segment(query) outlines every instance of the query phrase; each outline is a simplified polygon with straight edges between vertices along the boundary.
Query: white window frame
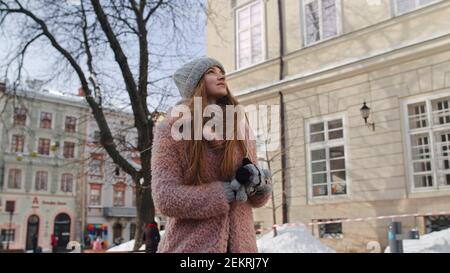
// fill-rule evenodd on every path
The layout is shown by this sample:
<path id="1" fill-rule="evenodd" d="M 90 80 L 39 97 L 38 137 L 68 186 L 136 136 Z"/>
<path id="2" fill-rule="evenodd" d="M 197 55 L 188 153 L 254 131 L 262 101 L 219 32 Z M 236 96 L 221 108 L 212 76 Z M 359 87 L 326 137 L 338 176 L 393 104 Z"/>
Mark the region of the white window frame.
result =
<path id="1" fill-rule="evenodd" d="M 236 9 L 234 13 L 235 29 L 235 40 L 236 60 L 235 58 L 236 66 L 235 64 L 236 71 L 245 69 L 262 63 L 266 61 L 266 43 L 265 45 L 266 37 L 266 32 L 265 34 L 266 26 L 266 18 L 265 14 L 266 10 L 266 5 L 265 1 L 261 0 L 256 0 Z M 261 61 L 254 63 L 250 60 L 250 64 L 246 66 L 240 67 L 239 62 L 240 55 L 239 48 L 239 19 L 238 15 L 240 11 L 247 9 L 251 9 L 251 5 L 252 6 L 259 3 L 261 6 L 261 44 L 262 46 Z M 250 29 L 250 59 L 252 54 L 252 45 L 251 38 L 252 40 L 251 26 Z M 250 13 L 251 15 L 251 10 Z"/>
<path id="2" fill-rule="evenodd" d="M 27 153 L 27 149 L 26 142 L 27 138 L 26 134 L 19 132 L 12 132 L 10 135 L 10 137 L 9 148 L 7 149 L 9 153 L 11 153 L 15 154 L 20 153 L 24 154 Z M 23 151 L 21 152 L 14 152 L 12 151 L 13 145 L 12 147 L 13 142 L 13 138 L 15 135 L 19 135 L 23 136 L 24 140 L 23 147 Z"/>
<path id="3" fill-rule="evenodd" d="M 78 130 L 79 122 L 79 117 L 77 115 L 68 113 L 64 115 L 63 123 L 62 127 L 62 131 L 67 134 L 76 134 Z M 76 119 L 75 126 L 75 131 L 73 132 L 68 132 L 64 129 L 66 129 L 66 118 L 68 117 L 74 117 Z"/>
<path id="4" fill-rule="evenodd" d="M 78 141 L 77 141 L 73 139 L 64 139 L 60 141 L 60 145 L 59 149 L 61 149 L 60 152 L 60 156 L 65 160 L 73 160 L 77 158 L 78 148 Z M 64 142 L 70 142 L 74 144 L 74 150 L 73 157 L 69 157 L 69 158 L 64 157 Z"/>
<path id="5" fill-rule="evenodd" d="M 103 194 L 105 189 L 105 185 L 102 183 L 98 183 L 94 182 L 92 183 L 88 183 L 88 203 L 87 201 L 88 207 L 95 208 L 99 208 L 103 206 Z M 92 205 L 91 202 L 91 186 L 92 184 L 99 185 L 101 185 L 99 199 L 99 204 Z"/>
<path id="6" fill-rule="evenodd" d="M 347 115 L 344 113 L 338 113 L 321 117 L 312 118 L 306 121 L 305 122 L 305 126 L 306 152 L 307 176 L 308 194 L 309 200 L 335 200 L 351 198 L 351 189 L 350 162 L 348 150 L 348 124 Z M 345 172 L 346 178 L 345 182 L 346 186 L 346 194 L 331 195 L 331 183 L 327 183 L 328 194 L 325 196 L 314 196 L 313 192 L 312 174 L 311 151 L 314 150 L 324 148 L 326 152 L 327 180 L 332 181 L 328 178 L 330 170 L 330 159 L 328 149 L 337 146 L 344 146 L 344 154 Z M 311 143 L 310 138 L 310 125 L 316 123 L 323 122 L 325 123 L 337 119 L 342 119 L 343 138 L 328 140 L 328 126 L 324 125 L 324 135 L 326 136 L 324 141 Z"/>
<path id="7" fill-rule="evenodd" d="M 25 187 L 25 169 L 18 166 L 11 166 L 7 168 L 5 168 L 6 170 L 4 174 L 4 188 L 5 192 L 20 192 L 24 191 Z M 20 182 L 20 188 L 10 188 L 9 185 L 9 173 L 11 169 L 19 169 L 21 173 Z M 17 206 L 17 201 L 16 204 Z"/>
<path id="8" fill-rule="evenodd" d="M 38 113 L 38 121 L 37 128 L 40 130 L 54 130 L 55 126 L 56 118 L 56 112 L 52 110 L 39 110 Z M 41 113 L 45 113 L 50 113 L 52 116 L 51 127 L 49 128 L 42 128 L 41 125 Z"/>
<path id="9" fill-rule="evenodd" d="M 58 181 L 59 179 L 58 186 L 58 192 L 59 192 L 66 195 L 74 195 L 76 191 L 75 186 L 76 188 L 76 176 L 73 172 L 69 171 L 64 171 L 60 173 L 59 172 Z M 73 191 L 69 192 L 62 191 L 61 187 L 62 185 L 62 178 L 64 174 L 68 174 L 72 175 L 73 180 L 72 181 L 72 190 Z"/>
<path id="10" fill-rule="evenodd" d="M 50 193 L 51 186 L 52 180 L 51 182 L 52 177 L 52 173 L 47 169 L 44 169 L 41 168 L 33 170 L 32 185 L 32 192 L 37 193 Z M 43 171 L 47 172 L 47 190 L 36 190 L 36 180 L 37 174 L 39 171 Z"/>
<path id="11" fill-rule="evenodd" d="M 112 206 L 115 207 L 121 208 L 126 207 L 126 200 L 127 202 L 126 194 L 128 190 L 127 184 L 123 181 L 119 181 L 119 182 L 114 183 L 114 185 L 112 185 L 112 190 L 113 192 L 112 197 L 113 195 L 112 202 Z M 115 204 L 116 196 L 116 192 L 119 192 L 117 191 L 116 190 L 116 185 L 119 184 L 123 184 L 124 188 L 123 193 L 122 191 L 123 197 L 122 196 L 123 202 L 124 203 L 120 206 Z"/>
<path id="12" fill-rule="evenodd" d="M 88 134 L 88 144 L 93 145 L 101 145 L 101 133 L 100 129 L 95 129 L 97 130 L 92 130 L 90 134 Z M 99 134 L 98 143 L 96 143 L 95 132 L 99 132 Z"/>
<path id="13" fill-rule="evenodd" d="M 51 157 L 55 152 L 52 151 L 52 148 L 51 148 L 54 143 L 51 137 L 49 136 L 42 135 L 38 135 L 37 137 L 36 135 L 36 148 L 35 150 L 37 154 L 37 156 L 44 157 Z M 39 139 L 49 139 L 50 141 L 49 153 L 48 155 L 42 154 L 39 153 Z"/>
<path id="14" fill-rule="evenodd" d="M 435 0 L 429 3 L 425 4 L 420 4 L 420 0 L 412 0 L 410 1 L 415 1 L 415 8 L 412 9 L 412 10 L 401 13 L 398 12 L 398 0 L 390 0 L 393 1 L 392 6 L 394 10 L 394 16 L 399 16 L 405 14 L 407 14 L 422 8 L 435 4 L 438 2 L 442 1 L 440 0 Z"/>
<path id="15" fill-rule="evenodd" d="M 323 36 L 322 9 L 322 0 L 318 0 L 319 4 L 318 8 L 319 12 L 319 21 L 320 19 L 319 29 L 321 38 L 317 41 L 310 43 L 307 42 L 306 15 L 304 7 L 308 4 L 316 0 L 305 0 L 300 0 L 301 26 L 302 24 L 301 30 L 301 34 L 303 47 L 309 47 L 335 38 L 340 36 L 343 32 L 342 13 L 342 9 L 341 0 L 335 0 L 336 10 L 336 24 L 337 32 L 335 36 L 328 37 L 324 39 L 322 38 Z"/>
<path id="16" fill-rule="evenodd" d="M 343 221 L 346 219 L 338 218 L 334 218 L 332 219 L 314 219 L 311 221 L 318 224 L 314 228 L 313 235 L 315 235 L 314 233 L 317 232 L 317 238 L 321 239 L 325 239 L 338 240 L 344 239 L 344 226 L 342 220 Z M 327 227 L 325 226 L 330 224 L 320 224 L 322 222 L 328 222 L 330 221 L 341 221 L 341 222 L 334 224 L 340 224 L 341 226 L 341 234 L 340 232 L 337 236 L 329 235 L 329 233 L 325 233 L 324 236 L 321 237 L 321 226 L 324 226 L 325 229 Z"/>
<path id="17" fill-rule="evenodd" d="M 17 228 L 13 226 L 11 227 L 5 226 L 5 227 L 0 229 L 0 233 L 2 229 L 3 230 L 10 230 L 14 231 L 14 240 L 9 240 L 10 245 L 11 244 L 13 244 L 17 243 L 18 239 L 17 237 L 18 235 L 17 231 L 19 230 Z M 5 241 L 1 240 L 0 243 L 5 244 L 7 244 L 7 241 Z M 1 236 L 1 232 L 0 234 Z"/>
<path id="18" fill-rule="evenodd" d="M 92 154 L 101 154 L 103 153 L 98 153 L 92 152 L 88 161 L 88 166 L 88 170 L 87 171 L 89 176 L 94 176 L 99 178 L 101 177 L 100 181 L 101 180 L 103 180 L 105 178 L 107 165 L 107 160 L 105 156 L 105 154 L 103 154 L 103 159 L 98 159 L 92 158 Z M 91 170 L 89 167 L 90 166 L 92 166 L 92 162 L 95 160 L 97 160 L 102 163 L 101 164 L 100 166 L 101 168 L 101 173 L 99 174 L 91 172 Z"/>
<path id="19" fill-rule="evenodd" d="M 30 125 L 30 108 L 23 105 L 17 105 L 13 107 L 12 108 L 12 117 L 11 124 L 12 126 L 16 126 L 29 127 Z M 16 125 L 14 122 L 15 112 L 15 108 L 25 108 L 27 113 L 26 112 L 26 116 L 25 125 Z"/>
<path id="20" fill-rule="evenodd" d="M 438 163 L 437 155 L 435 134 L 441 132 L 450 130 L 450 126 L 445 124 L 443 125 L 434 125 L 432 106 L 431 102 L 441 98 L 449 97 L 450 92 L 449 88 L 445 91 L 426 96 L 417 96 L 406 99 L 404 99 L 400 105 L 402 114 L 402 127 L 404 139 L 404 155 L 406 164 L 405 168 L 407 173 L 406 175 L 408 183 L 407 182 L 408 191 L 412 193 L 450 191 L 450 185 L 439 185 L 437 165 Z M 431 187 L 416 188 L 414 182 L 411 146 L 411 136 L 415 134 L 424 134 L 427 133 L 429 137 L 429 141 L 431 157 L 430 159 L 432 172 L 433 186 Z M 408 105 L 413 104 L 420 103 L 425 102 L 426 106 L 427 120 L 428 122 L 427 127 L 409 130 L 409 126 Z"/>
<path id="21" fill-rule="evenodd" d="M 130 188 L 131 196 L 130 200 L 129 204 L 130 202 L 130 207 L 136 207 L 137 198 L 136 197 L 136 187 L 132 185 L 128 188 Z"/>

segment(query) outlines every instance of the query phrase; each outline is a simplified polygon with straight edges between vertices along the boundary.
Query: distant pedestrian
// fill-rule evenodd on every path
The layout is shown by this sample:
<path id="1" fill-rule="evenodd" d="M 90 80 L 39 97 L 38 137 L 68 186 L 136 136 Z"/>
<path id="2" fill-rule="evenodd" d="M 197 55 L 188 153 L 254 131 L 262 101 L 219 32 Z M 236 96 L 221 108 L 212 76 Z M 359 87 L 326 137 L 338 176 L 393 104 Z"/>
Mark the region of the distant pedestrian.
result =
<path id="1" fill-rule="evenodd" d="M 156 222 L 155 222 L 148 224 L 144 230 L 145 238 L 145 251 L 148 253 L 156 253 L 160 239 L 160 236 L 158 228 Z"/>
<path id="2" fill-rule="evenodd" d="M 54 236 L 56 235 L 52 233 L 51 236 L 51 242 L 52 252 L 55 253 L 57 252 L 58 240 L 57 236 Z"/>
<path id="3" fill-rule="evenodd" d="M 34 253 L 37 253 L 38 243 L 38 237 L 37 232 L 33 234 L 31 239 L 32 247 Z"/>
<path id="4" fill-rule="evenodd" d="M 98 236 L 95 241 L 93 243 L 93 250 L 102 250 L 103 246 L 102 248 L 102 242 Z"/>

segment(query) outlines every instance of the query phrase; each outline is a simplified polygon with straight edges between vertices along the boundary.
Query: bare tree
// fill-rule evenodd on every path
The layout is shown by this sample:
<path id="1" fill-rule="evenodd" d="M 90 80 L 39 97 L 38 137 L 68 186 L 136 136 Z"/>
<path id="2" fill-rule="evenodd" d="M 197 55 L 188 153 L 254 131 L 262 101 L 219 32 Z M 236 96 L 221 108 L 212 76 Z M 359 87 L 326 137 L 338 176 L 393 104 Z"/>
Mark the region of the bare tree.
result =
<path id="1" fill-rule="evenodd" d="M 258 161 L 262 166 L 270 171 L 272 175 L 272 179 L 273 189 L 271 193 L 271 205 L 267 207 L 272 210 L 272 224 L 276 225 L 278 221 L 277 218 L 277 213 L 281 208 L 283 216 L 288 213 L 284 211 L 288 205 L 282 203 L 288 201 L 280 196 L 287 195 L 287 187 L 282 185 L 279 187 L 282 192 L 277 192 L 275 187 L 282 182 L 281 172 L 288 172 L 297 166 L 297 159 L 293 158 L 285 168 L 281 163 L 282 157 L 284 156 L 288 157 L 291 149 L 295 148 L 296 139 L 302 136 L 300 130 L 289 131 L 291 132 L 283 131 L 282 132 L 280 124 L 281 120 L 274 120 L 274 118 L 279 118 L 280 116 L 278 112 L 272 112 L 277 105 L 272 105 L 270 108 L 271 114 L 261 114 L 260 120 L 258 122 L 257 131 Z M 289 139 L 289 144 L 283 148 L 279 146 L 282 138 Z M 276 227 L 273 227 L 273 237 L 277 236 L 277 231 Z M 294 118 L 302 118 L 302 114 L 293 114 Z M 276 200 L 279 196 L 281 200 L 280 204 L 277 204 Z M 283 219 L 283 224 L 288 222 L 284 219 Z"/>
<path id="2" fill-rule="evenodd" d="M 178 61 L 192 57 L 183 44 L 193 45 L 187 28 L 197 17 L 194 12 L 201 12 L 206 10 L 202 1 L 188 0 L 130 0 L 104 1 L 94 0 L 40 1 L 0 0 L 0 29 L 7 34 L 14 27 L 19 34 L 14 42 L 16 46 L 6 63 L 5 78 L 13 78 L 11 86 L 14 90 L 20 85 L 25 61 L 32 46 L 38 44 L 49 55 L 55 57 L 55 68 L 50 75 L 55 76 L 66 75 L 69 79 L 75 75 L 85 94 L 85 99 L 100 130 L 100 143 L 115 164 L 131 176 L 136 187 L 137 227 L 134 250 L 137 250 L 142 244 L 143 227 L 154 219 L 155 209 L 151 194 L 151 147 L 153 139 L 154 115 L 164 104 L 170 95 L 166 87 L 160 84 L 171 77 L 162 75 L 150 81 L 151 73 L 165 73 L 163 63 Z M 119 148 L 105 116 L 104 109 L 115 101 L 125 102 L 132 113 L 137 134 L 137 150 L 140 154 L 141 164 L 140 168 L 127 159 Z M 161 36 L 168 39 L 161 41 Z M 157 35 L 158 31 L 165 35 Z"/>

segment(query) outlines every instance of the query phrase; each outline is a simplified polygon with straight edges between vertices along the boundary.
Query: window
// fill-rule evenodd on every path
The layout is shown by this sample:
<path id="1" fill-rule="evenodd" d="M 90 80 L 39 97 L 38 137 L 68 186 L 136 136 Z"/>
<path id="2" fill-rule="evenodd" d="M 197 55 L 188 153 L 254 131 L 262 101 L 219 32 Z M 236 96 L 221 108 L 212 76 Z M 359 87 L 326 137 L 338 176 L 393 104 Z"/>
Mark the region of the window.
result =
<path id="1" fill-rule="evenodd" d="M 11 189 L 20 189 L 21 187 L 21 170 L 19 169 L 11 169 L 9 170 L 8 179 L 8 188 Z"/>
<path id="2" fill-rule="evenodd" d="M 63 155 L 64 158 L 74 158 L 75 143 L 71 142 L 64 142 Z"/>
<path id="3" fill-rule="evenodd" d="M 344 131 L 342 118 L 310 123 L 308 127 L 309 131 L 309 142 L 308 146 L 309 154 L 310 182 L 313 197 L 324 196 L 343 195 L 347 194 L 346 163 L 344 139 Z"/>
<path id="4" fill-rule="evenodd" d="M 436 2 L 441 1 L 439 0 L 394 0 L 394 4 L 395 12 L 396 15 L 399 15 L 410 12 L 419 8 L 421 8 Z"/>
<path id="5" fill-rule="evenodd" d="M 125 192 L 126 186 L 124 183 L 120 182 L 114 185 L 114 196 L 113 205 L 116 207 L 123 207 L 125 204 Z"/>
<path id="6" fill-rule="evenodd" d="M 425 217 L 426 233 L 430 233 L 432 232 L 444 230 L 450 228 L 450 215 L 437 215 L 435 216 L 429 216 Z"/>
<path id="7" fill-rule="evenodd" d="M 131 223 L 130 226 L 130 238 L 128 239 L 133 240 L 135 238 L 136 226 L 136 224 L 135 223 Z"/>
<path id="8" fill-rule="evenodd" d="M 91 154 L 91 161 L 89 165 L 89 171 L 91 175 L 102 176 L 103 176 L 103 167 L 104 165 L 103 154 L 100 154 L 95 153 Z"/>
<path id="9" fill-rule="evenodd" d="M 437 157 L 438 179 L 443 185 L 450 186 L 450 131 L 441 132 L 437 133 Z"/>
<path id="10" fill-rule="evenodd" d="M 121 175 L 121 172 L 120 167 L 114 164 L 115 165 L 111 165 L 114 167 L 114 175 L 118 177 L 122 176 Z"/>
<path id="11" fill-rule="evenodd" d="M 319 41 L 327 39 L 336 36 L 338 33 L 338 0 L 303 0 L 303 14 L 304 22 L 303 20 L 304 30 L 304 40 L 306 45 L 309 45 Z"/>
<path id="12" fill-rule="evenodd" d="M 41 112 L 40 119 L 40 128 L 47 129 L 51 129 L 52 127 L 52 113 L 46 112 Z"/>
<path id="13" fill-rule="evenodd" d="M 35 190 L 38 191 L 47 191 L 48 187 L 48 172 L 46 171 L 38 171 L 36 172 L 35 183 Z"/>
<path id="14" fill-rule="evenodd" d="M 133 186 L 132 189 L 132 206 L 135 207 L 136 207 L 136 186 Z"/>
<path id="15" fill-rule="evenodd" d="M 409 125 L 411 129 L 423 128 L 428 126 L 427 119 L 427 115 L 425 102 L 420 102 L 422 103 L 413 104 L 408 106 Z"/>
<path id="16" fill-rule="evenodd" d="M 1 232 L 1 240 L 3 243 L 10 242 L 14 242 L 15 240 L 15 230 L 13 229 L 2 229 Z"/>
<path id="17" fill-rule="evenodd" d="M 71 193 L 73 190 L 73 175 L 69 173 L 63 173 L 61 177 L 61 191 L 67 193 Z"/>
<path id="18" fill-rule="evenodd" d="M 49 155 L 50 153 L 50 139 L 43 138 L 39 138 L 38 143 L 38 154 L 43 155 Z"/>
<path id="19" fill-rule="evenodd" d="M 14 135 L 12 136 L 11 147 L 11 152 L 16 153 L 23 153 L 24 151 L 24 143 L 25 139 L 24 135 Z"/>
<path id="20" fill-rule="evenodd" d="M 24 107 L 15 107 L 14 109 L 14 113 L 13 124 L 16 125 L 20 125 L 25 126 L 26 124 L 27 113 L 27 109 Z"/>
<path id="21" fill-rule="evenodd" d="M 450 110 L 449 106 L 450 102 L 450 98 L 442 98 L 444 99 L 440 99 L 432 101 L 433 114 L 434 124 L 439 125 L 445 125 L 450 124 Z"/>
<path id="22" fill-rule="evenodd" d="M 6 200 L 5 208 L 5 212 L 12 213 L 16 210 L 16 201 L 8 200 L 7 202 Z"/>
<path id="23" fill-rule="evenodd" d="M 77 119 L 74 117 L 70 116 L 66 116 L 65 121 L 65 132 L 67 132 L 74 133 L 76 130 L 76 125 Z"/>
<path id="24" fill-rule="evenodd" d="M 263 22 L 263 6 L 262 1 L 257 1 L 236 11 L 237 32 L 236 36 L 237 46 L 237 68 L 243 68 L 255 63 L 262 62 L 264 57 L 263 36 L 264 25 Z"/>
<path id="25" fill-rule="evenodd" d="M 329 223 L 325 224 L 321 224 L 318 226 L 319 230 L 319 237 L 322 238 L 342 238 L 343 234 L 342 229 L 342 223 Z M 322 219 L 318 221 L 321 222 L 336 221 L 336 219 Z"/>
<path id="26" fill-rule="evenodd" d="M 90 190 L 89 205 L 94 206 L 100 206 L 101 204 L 101 195 L 102 185 L 100 184 L 90 184 Z"/>
<path id="27" fill-rule="evenodd" d="M 407 142 L 409 146 L 408 150 L 409 158 L 411 182 L 413 190 L 428 189 L 438 189 L 442 187 L 450 186 L 450 120 L 449 97 L 445 97 L 434 99 L 425 99 L 422 101 L 408 103 L 406 107 L 408 136 Z"/>
<path id="28" fill-rule="evenodd" d="M 95 144 L 99 144 L 100 142 L 100 131 L 96 131 L 98 130 L 94 131 L 93 143 Z"/>

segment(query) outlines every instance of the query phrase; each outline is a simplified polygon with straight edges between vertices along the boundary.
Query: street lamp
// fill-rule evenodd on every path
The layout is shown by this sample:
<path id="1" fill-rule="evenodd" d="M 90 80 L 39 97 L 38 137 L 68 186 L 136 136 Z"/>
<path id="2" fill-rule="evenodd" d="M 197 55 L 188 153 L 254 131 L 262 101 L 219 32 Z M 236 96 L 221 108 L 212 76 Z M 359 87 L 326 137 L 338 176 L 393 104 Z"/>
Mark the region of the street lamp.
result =
<path id="1" fill-rule="evenodd" d="M 366 120 L 369 118 L 370 112 L 370 108 L 367 106 L 365 100 L 363 104 L 363 105 L 360 110 L 361 112 L 361 114 L 365 122 L 365 123 L 368 127 L 372 127 L 372 130 L 375 131 L 375 123 L 371 123 Z"/>

